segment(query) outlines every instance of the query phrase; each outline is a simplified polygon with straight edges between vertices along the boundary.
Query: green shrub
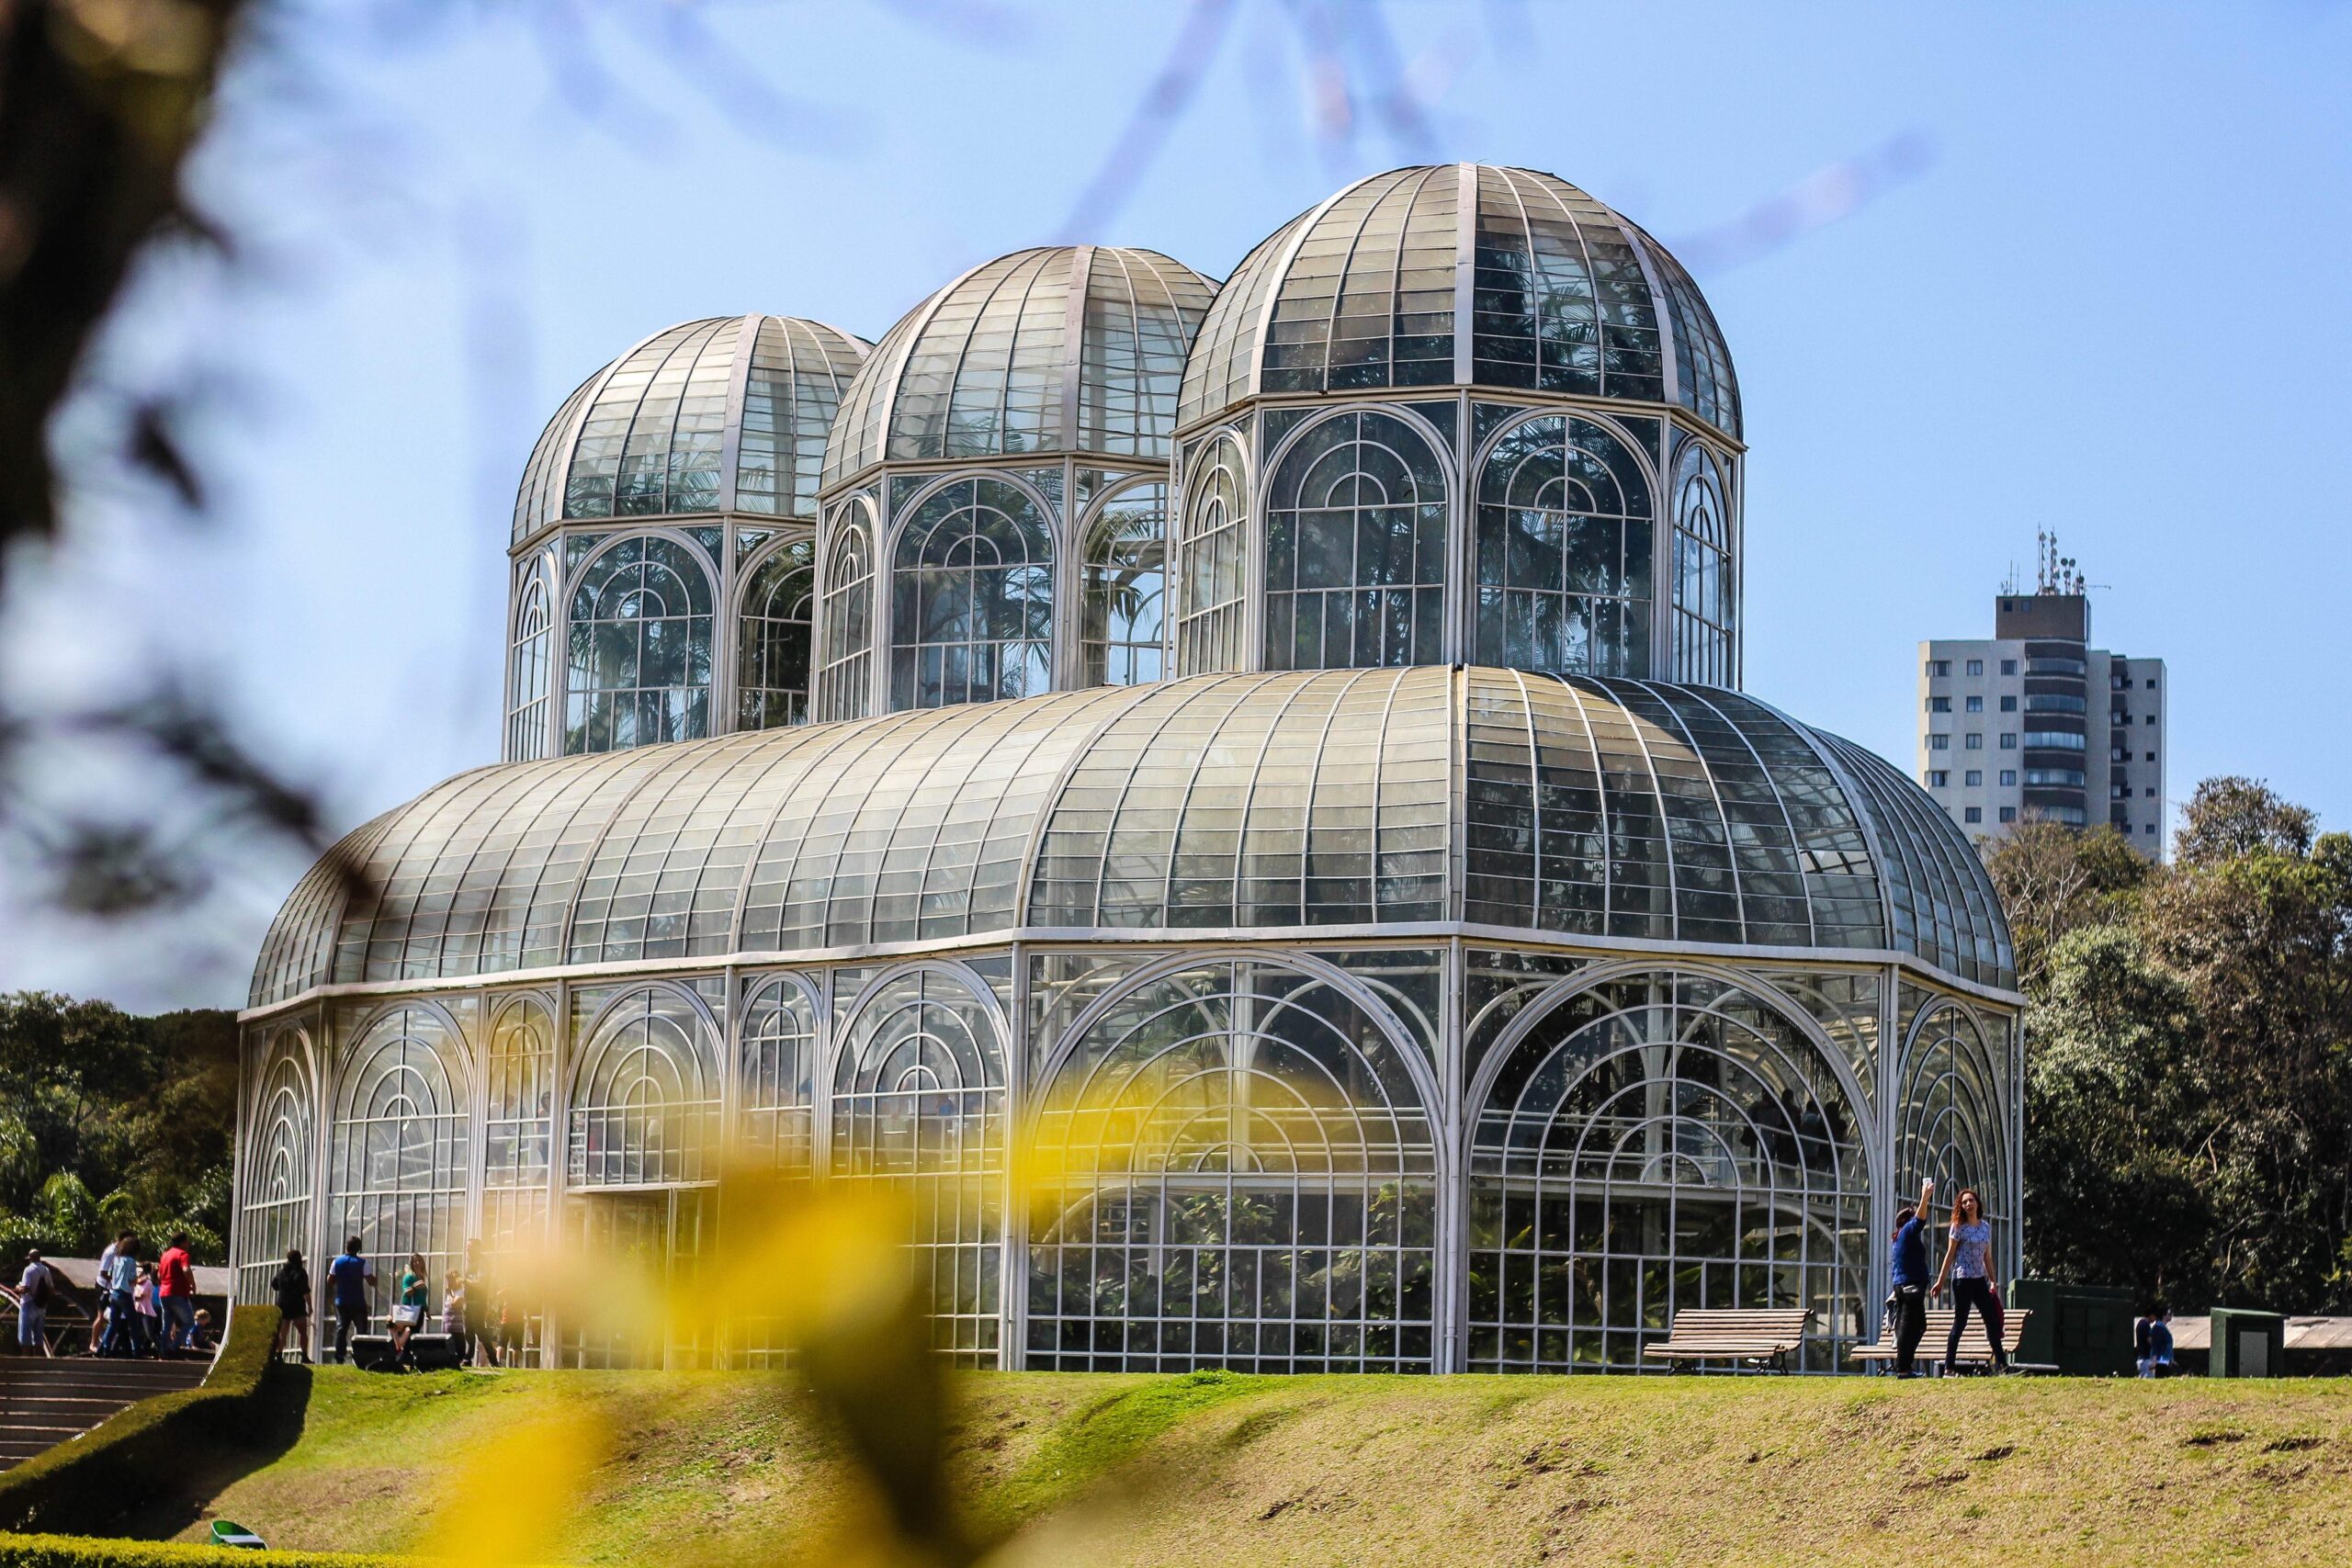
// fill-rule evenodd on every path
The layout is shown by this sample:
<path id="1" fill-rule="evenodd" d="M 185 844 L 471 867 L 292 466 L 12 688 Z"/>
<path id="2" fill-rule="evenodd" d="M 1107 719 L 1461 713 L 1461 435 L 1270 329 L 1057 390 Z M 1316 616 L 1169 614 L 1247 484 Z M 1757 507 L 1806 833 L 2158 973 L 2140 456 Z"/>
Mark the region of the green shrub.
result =
<path id="1" fill-rule="evenodd" d="M 0 1568 L 383 1568 L 401 1560 L 349 1554 L 239 1550 L 188 1543 L 106 1540 L 54 1535 L 0 1535 Z"/>
<path id="2" fill-rule="evenodd" d="M 58 1446 L 0 1476 L 0 1531 L 102 1534 L 130 1506 L 153 1497 L 157 1477 L 186 1472 L 209 1455 L 252 1448 L 268 1439 L 275 1423 L 265 1392 L 277 1371 L 269 1356 L 279 1320 L 274 1306 L 241 1305 L 232 1313 L 230 1337 L 202 1386 L 145 1399 L 121 1411 L 82 1438 Z M 0 1568 L 17 1560 L 0 1555 Z"/>

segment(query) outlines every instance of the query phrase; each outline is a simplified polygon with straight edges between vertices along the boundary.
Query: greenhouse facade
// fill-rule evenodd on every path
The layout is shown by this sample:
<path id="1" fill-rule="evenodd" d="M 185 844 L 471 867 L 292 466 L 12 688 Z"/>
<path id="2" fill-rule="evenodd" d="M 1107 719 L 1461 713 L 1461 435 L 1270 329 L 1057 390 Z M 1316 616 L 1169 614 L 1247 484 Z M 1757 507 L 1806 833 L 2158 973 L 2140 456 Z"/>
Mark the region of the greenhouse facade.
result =
<path id="1" fill-rule="evenodd" d="M 1996 897 L 1962 832 L 1895 768 L 1740 691 L 1741 417 L 1728 351 L 1690 277 L 1635 225 L 1549 175 L 1442 164 L 1361 180 L 1274 232 L 1220 286 L 1155 253 L 1075 245 L 1017 253 L 957 277 L 876 342 L 770 316 L 688 323 L 631 349 L 567 401 L 527 466 L 514 533 L 507 761 L 458 776 L 356 830 L 297 887 L 264 945 L 250 1001 L 234 1253 L 241 1298 L 263 1300 L 276 1258 L 358 1235 L 380 1267 L 556 1246 L 627 1248 L 684 1274 L 728 1236 L 722 1176 L 746 1168 L 904 1192 L 941 1349 L 974 1365 L 1041 1368 L 1566 1371 L 1633 1368 L 1679 1309 L 1811 1306 L 1810 1371 L 1875 1331 L 1891 1213 L 1923 1176 L 1981 1190 L 2015 1268 L 2021 1008 Z M 548 1311 L 534 1329 L 549 1363 L 758 1363 L 777 1348 L 752 1326 L 619 1343 Z"/>

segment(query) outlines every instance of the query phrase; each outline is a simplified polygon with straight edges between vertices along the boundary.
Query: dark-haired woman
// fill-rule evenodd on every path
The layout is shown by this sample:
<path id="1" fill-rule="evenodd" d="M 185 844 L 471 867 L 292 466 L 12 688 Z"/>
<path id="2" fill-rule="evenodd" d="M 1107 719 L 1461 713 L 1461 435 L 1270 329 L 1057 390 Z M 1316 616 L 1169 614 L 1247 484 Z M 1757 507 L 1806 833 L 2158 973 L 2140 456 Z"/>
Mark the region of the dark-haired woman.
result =
<path id="1" fill-rule="evenodd" d="M 2008 1371 L 2004 1340 L 2005 1314 L 1992 1279 L 1992 1228 L 1984 1214 L 1981 1198 L 1972 1187 L 1959 1192 L 1953 1206 L 1947 1253 L 1933 1289 L 1940 1292 L 1950 1280 L 1955 1311 L 1946 1347 L 1945 1371 L 1950 1374 L 1957 1360 L 1962 1334 L 1972 1309 L 1983 1317 L 1996 1373 Z"/>
<path id="2" fill-rule="evenodd" d="M 289 1248 L 281 1268 L 275 1273 L 269 1285 L 280 1314 L 272 1352 L 273 1360 L 281 1356 L 290 1331 L 299 1337 L 303 1363 L 311 1360 L 311 1323 L 312 1309 L 312 1286 L 300 1249 Z"/>

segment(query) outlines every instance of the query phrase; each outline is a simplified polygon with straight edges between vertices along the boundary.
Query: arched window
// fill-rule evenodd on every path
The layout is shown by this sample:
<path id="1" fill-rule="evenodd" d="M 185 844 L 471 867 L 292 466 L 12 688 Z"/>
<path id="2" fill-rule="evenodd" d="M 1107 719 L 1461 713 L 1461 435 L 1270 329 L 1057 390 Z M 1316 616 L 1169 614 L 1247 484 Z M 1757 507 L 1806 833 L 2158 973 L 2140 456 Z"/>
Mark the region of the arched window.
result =
<path id="1" fill-rule="evenodd" d="M 1340 414 L 1311 426 L 1283 457 L 1271 482 L 1266 535 L 1265 659 L 1268 669 L 1358 668 L 1442 662 L 1447 497 L 1443 472 L 1430 445 L 1403 419 L 1382 412 L 1360 412 Z"/>
<path id="2" fill-rule="evenodd" d="M 1649 671 L 1649 617 L 1652 591 L 1653 500 L 1649 481 L 1633 451 L 1598 423 L 1566 416 L 1544 416 L 1523 422 L 1508 431 L 1487 457 L 1480 479 L 1476 540 L 1475 662 L 1554 673 L 1645 676 Z"/>
<path id="3" fill-rule="evenodd" d="M 412 1252 L 424 1257 L 437 1309 L 440 1281 L 460 1255 L 469 1179 L 467 1092 L 459 1040 L 437 1010 L 413 1005 L 396 1007 L 377 1019 L 347 1051 L 340 1082 L 330 1158 L 330 1239 L 334 1245 L 356 1234 L 383 1281 L 394 1279 Z"/>
<path id="4" fill-rule="evenodd" d="M 1142 985 L 1091 1023 L 1044 1089 L 1036 1132 L 1027 1366 L 1149 1371 L 1219 1365 L 1267 1372 L 1430 1370 L 1435 1288 L 1436 1162 L 1430 1121 L 1404 1058 L 1386 1030 L 1329 983 L 1271 963 L 1220 960 Z"/>
<path id="5" fill-rule="evenodd" d="M 971 478 L 949 484 L 922 501 L 899 539 L 893 569 L 891 699 L 893 709 L 924 708 L 1040 694 L 1051 689 L 1052 544 L 1050 525 L 1041 507 L 1023 491 L 1001 480 Z"/>
<path id="6" fill-rule="evenodd" d="M 516 998 L 496 1012 L 487 1052 L 483 1235 L 493 1249 L 520 1241 L 543 1241 L 551 1160 L 554 1077 L 554 1027 L 547 1010 L 536 1001 Z"/>
<path id="7" fill-rule="evenodd" d="M 1241 669 L 1247 541 L 1248 491 L 1245 464 L 1239 446 L 1230 435 L 1220 434 L 1200 457 L 1188 485 L 1180 559 L 1177 635 L 1178 673 L 1192 674 Z"/>
<path id="8" fill-rule="evenodd" d="M 1950 1202 L 1964 1187 L 1977 1190 L 1988 1218 L 2011 1219 L 2008 1118 L 2005 1109 L 2003 1055 L 1969 1010 L 1954 1002 L 1933 1005 L 1911 1035 L 1897 1100 L 1894 1192 L 1916 1194 L 1923 1178 L 1934 1177 L 1939 1201 Z M 2004 1248 L 2014 1248 L 2017 1238 L 1996 1234 Z"/>
<path id="9" fill-rule="evenodd" d="M 1166 577 L 1166 485 L 1155 482 L 1122 491 L 1102 508 L 1089 531 L 1084 553 L 1081 601 L 1080 685 L 1136 685 L 1159 680 L 1164 672 L 1164 591 Z"/>
<path id="10" fill-rule="evenodd" d="M 513 629 L 507 707 L 506 761 L 537 761 L 548 755 L 551 627 L 548 597 L 543 570 L 535 567 L 526 583 Z"/>
<path id="11" fill-rule="evenodd" d="M 814 593 L 814 542 L 797 538 L 784 544 L 755 569 L 742 592 L 739 624 L 738 728 L 748 730 L 785 727 L 807 721 L 810 686 L 811 630 Z"/>
<path id="12" fill-rule="evenodd" d="M 304 1035 L 289 1030 L 272 1043 L 263 1075 L 242 1173 L 237 1299 L 244 1303 L 271 1301 L 269 1282 L 290 1247 L 311 1248 L 311 1171 L 316 1107 L 303 1059 Z"/>
<path id="13" fill-rule="evenodd" d="M 1674 505 L 1674 626 L 1675 680 L 1726 686 L 1735 683 L 1734 656 L 1736 604 L 1727 491 L 1720 466 L 1711 453 L 1697 441 L 1686 442 L 1677 467 Z"/>
<path id="14" fill-rule="evenodd" d="M 661 537 L 628 537 L 594 557 L 571 602 L 565 746 L 568 753 L 594 752 L 702 737 L 708 733 L 713 627 L 709 578 L 691 547 Z"/>
<path id="15" fill-rule="evenodd" d="M 745 1010 L 740 1036 L 739 1067 L 741 1087 L 740 1135 L 744 1159 L 756 1167 L 804 1173 L 813 1168 L 813 1077 L 816 1039 L 815 1017 L 805 992 L 789 978 L 777 978 L 756 990 Z"/>
<path id="16" fill-rule="evenodd" d="M 867 509 L 858 503 L 846 510 L 846 518 L 833 536 L 826 563 L 822 606 L 822 637 L 818 694 L 819 718 L 829 721 L 865 716 L 869 711 L 874 631 L 873 621 L 874 558 Z"/>
<path id="17" fill-rule="evenodd" d="M 1473 1371 L 1568 1371 L 1640 1368 L 1641 1348 L 1687 1308 L 1812 1307 L 1818 1315 L 1803 1362 L 1814 1371 L 1834 1368 L 1862 1326 L 1871 1254 L 1864 1122 L 1828 1060 L 1798 1024 L 1756 996 L 1707 976 L 1664 972 L 1605 984 L 1522 1014 L 1532 1021 L 1498 1066 L 1473 1124 L 1469 1193 L 1468 1364 Z"/>
<path id="18" fill-rule="evenodd" d="M 570 1113 L 567 1149 L 568 1185 L 573 1189 L 652 1187 L 697 1183 L 715 1178 L 720 1096 L 716 1054 L 701 1016 L 684 997 L 665 987 L 647 987 L 629 992 L 605 1011 L 580 1054 Z"/>
<path id="19" fill-rule="evenodd" d="M 858 1008 L 837 1066 L 832 1100 L 831 1167 L 836 1176 L 877 1182 L 906 1193 L 916 1210 L 912 1247 L 932 1303 L 934 1347 L 973 1365 L 995 1364 L 1001 1323 L 1000 1269 L 1005 1161 L 1004 1057 L 989 1012 L 967 988 L 945 976 L 926 972 L 895 977 Z"/>

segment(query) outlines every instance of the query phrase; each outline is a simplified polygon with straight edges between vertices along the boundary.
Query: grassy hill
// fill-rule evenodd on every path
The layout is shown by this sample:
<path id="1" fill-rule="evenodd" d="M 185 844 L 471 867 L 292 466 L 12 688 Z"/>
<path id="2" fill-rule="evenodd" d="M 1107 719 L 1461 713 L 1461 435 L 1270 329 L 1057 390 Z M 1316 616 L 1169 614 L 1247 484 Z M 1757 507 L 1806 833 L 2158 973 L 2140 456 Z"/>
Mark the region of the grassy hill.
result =
<path id="1" fill-rule="evenodd" d="M 976 1515 L 994 1527 L 1032 1529 L 1031 1561 L 1101 1563 L 1697 1563 L 1984 1562 L 2093 1564 L 2352 1562 L 2352 1394 L 2339 1382 L 1987 1381 L 1901 1384 L 1881 1380 L 1145 1377 L 976 1373 L 966 1377 L 956 1443 Z M 719 1374 L 517 1373 L 382 1378 L 327 1369 L 314 1378 L 301 1438 L 284 1454 L 209 1496 L 204 1512 L 239 1518 L 281 1547 L 390 1552 L 415 1545 L 483 1445 L 518 1425 L 582 1401 L 613 1433 L 570 1534 L 549 1555 L 578 1562 L 775 1559 L 855 1527 L 833 1443 L 780 1381 Z"/>

